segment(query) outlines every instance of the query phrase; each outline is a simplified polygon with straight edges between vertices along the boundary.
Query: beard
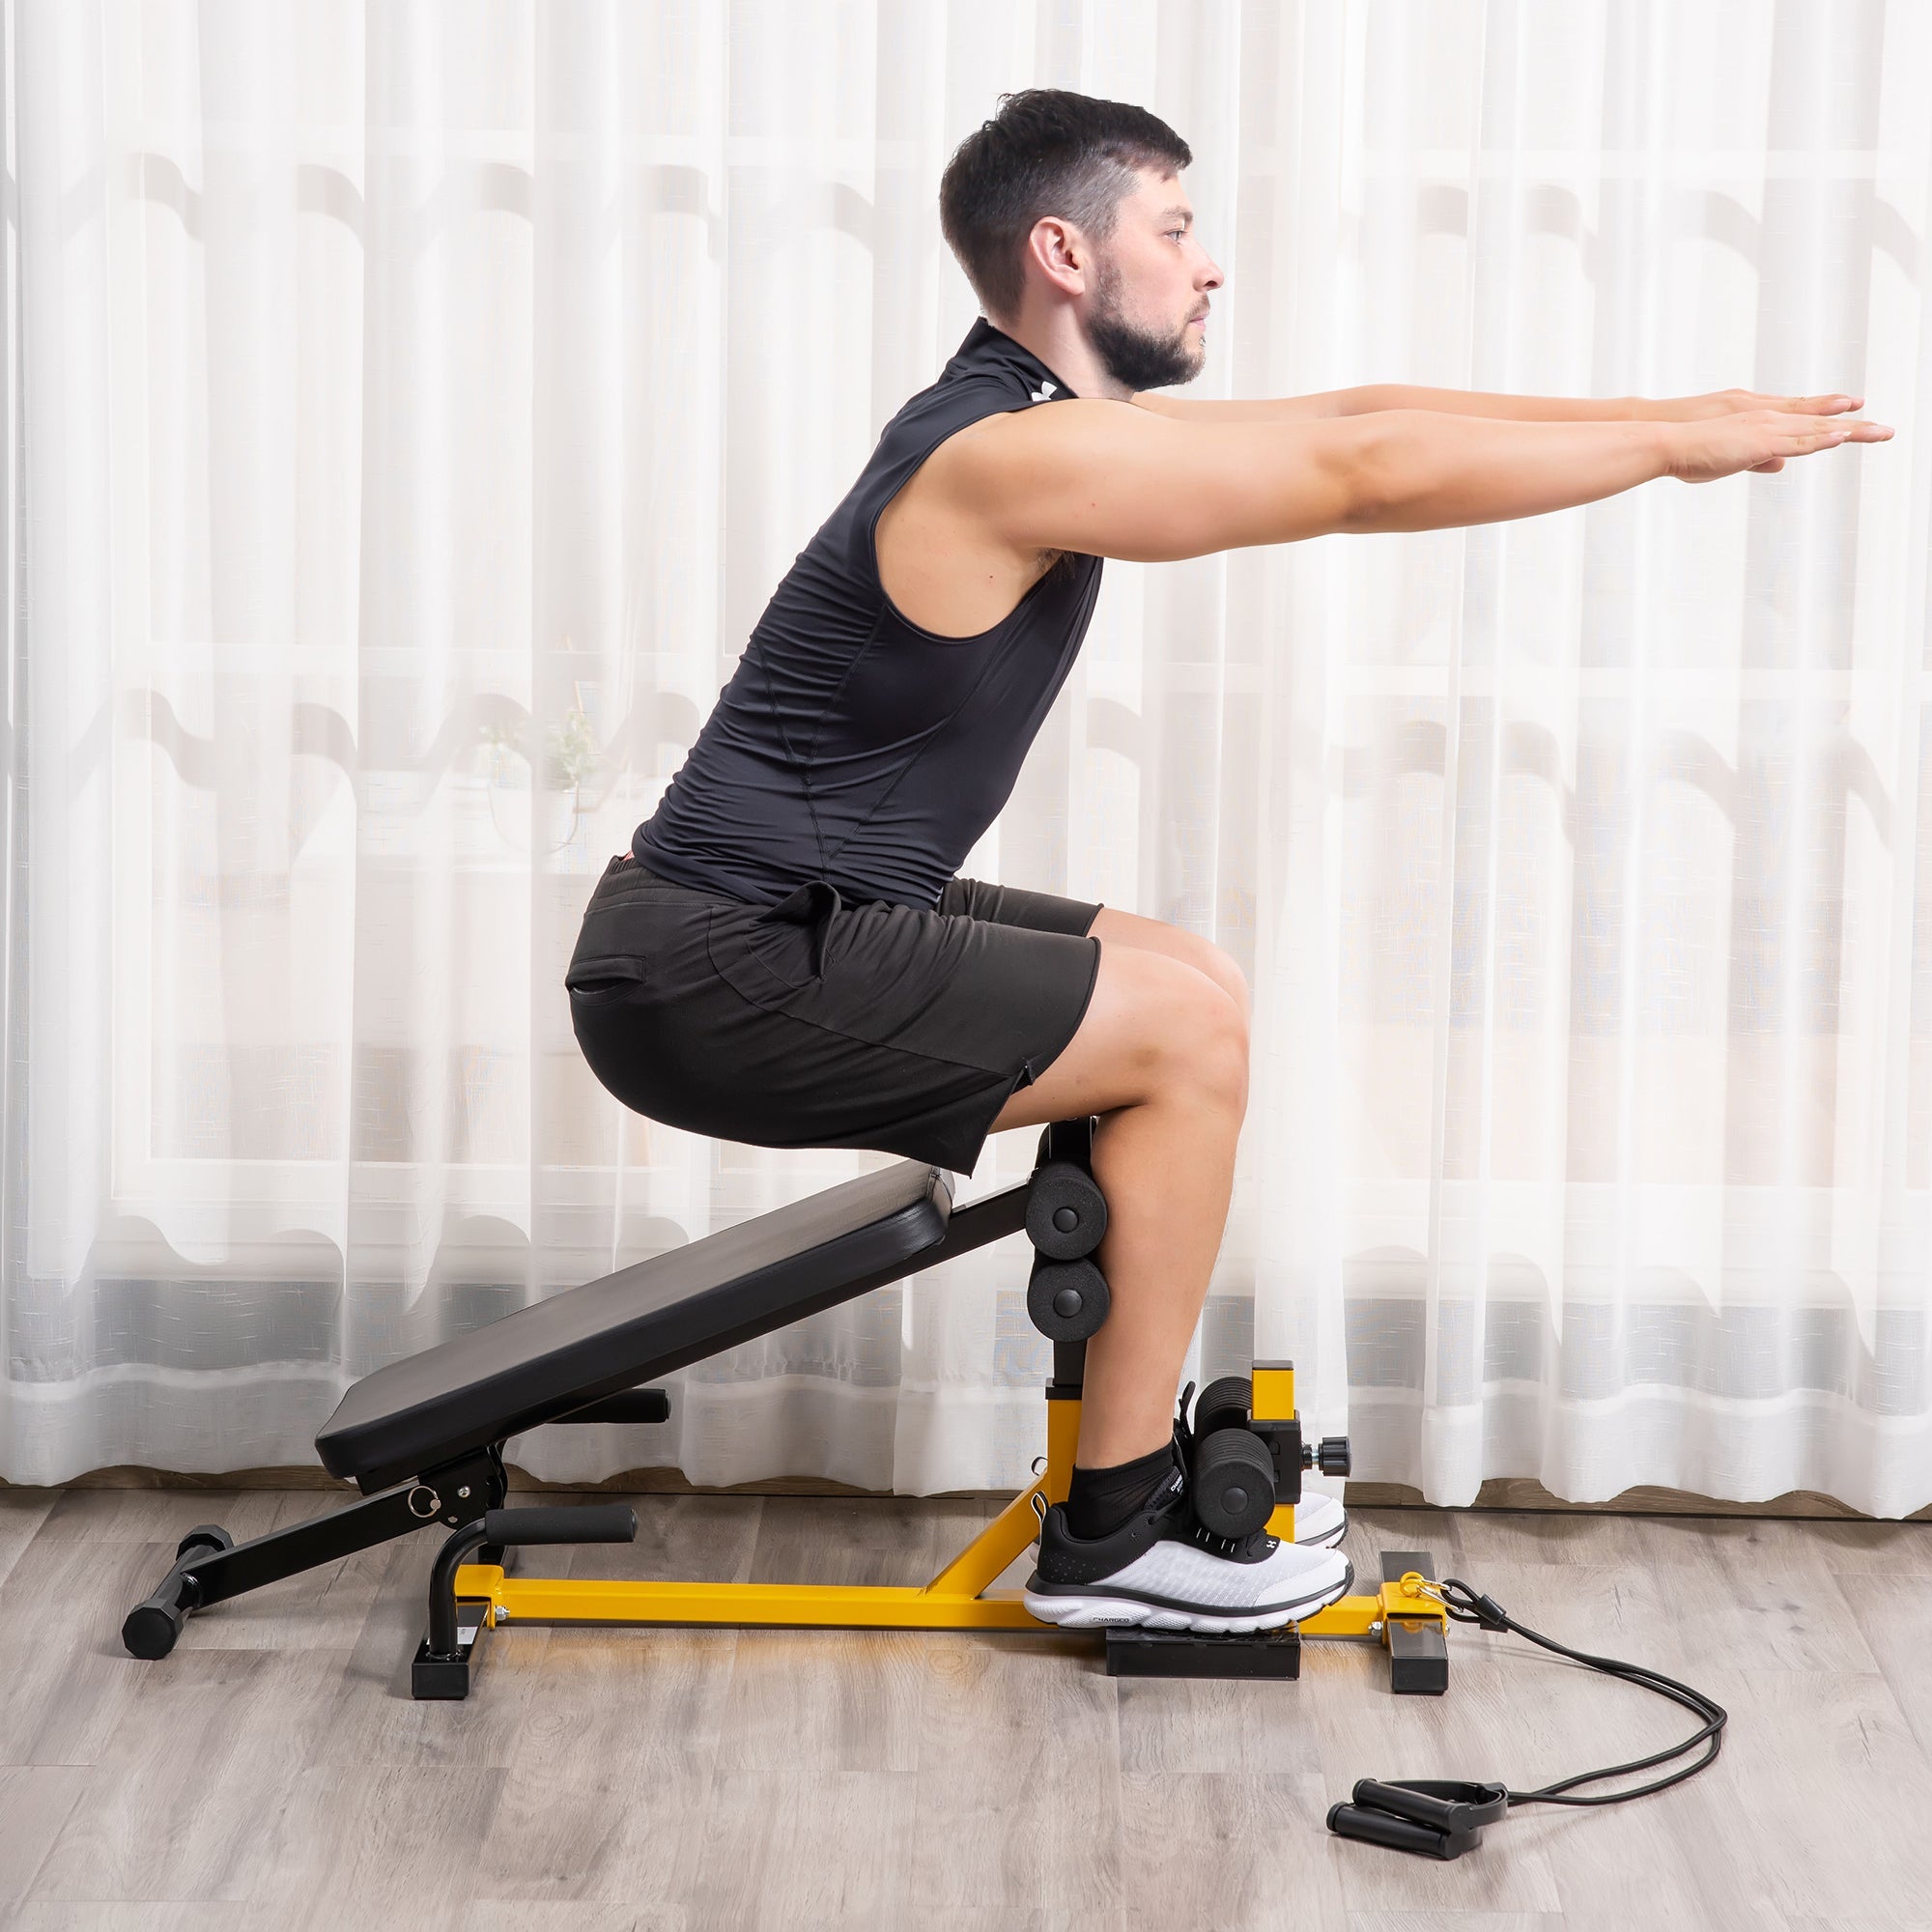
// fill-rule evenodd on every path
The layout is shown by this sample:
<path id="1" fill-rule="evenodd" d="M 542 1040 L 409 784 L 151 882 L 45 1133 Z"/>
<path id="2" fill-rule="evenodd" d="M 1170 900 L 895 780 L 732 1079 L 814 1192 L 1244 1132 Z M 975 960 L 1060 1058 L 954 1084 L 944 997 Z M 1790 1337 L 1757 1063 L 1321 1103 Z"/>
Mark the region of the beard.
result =
<path id="1" fill-rule="evenodd" d="M 1084 324 L 1087 339 L 1109 376 L 1134 393 L 1192 381 L 1199 374 L 1206 353 L 1189 346 L 1186 323 L 1174 334 L 1152 334 L 1126 320 L 1120 304 L 1121 276 L 1112 263 L 1103 260 L 1098 269 L 1095 300 Z"/>

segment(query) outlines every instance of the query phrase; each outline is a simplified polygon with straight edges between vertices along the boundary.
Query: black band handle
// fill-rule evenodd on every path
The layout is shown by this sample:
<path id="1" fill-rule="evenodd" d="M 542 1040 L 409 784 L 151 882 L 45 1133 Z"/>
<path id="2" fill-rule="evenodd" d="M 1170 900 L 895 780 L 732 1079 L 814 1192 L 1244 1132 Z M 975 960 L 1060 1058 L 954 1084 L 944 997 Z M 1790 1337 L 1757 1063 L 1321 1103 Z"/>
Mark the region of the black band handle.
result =
<path id="1" fill-rule="evenodd" d="M 1336 1834 L 1440 1860 L 1455 1860 L 1465 1847 L 1454 1845 L 1448 1833 L 1378 1809 L 1338 1803 L 1327 1812 L 1327 1828 Z"/>
<path id="2" fill-rule="evenodd" d="M 1335 1833 L 1445 1861 L 1454 1860 L 1480 1843 L 1482 1828 L 1499 1821 L 1507 1811 L 1510 1792 L 1503 1784 L 1447 1780 L 1384 1781 L 1365 1778 L 1354 1784 L 1351 1803 L 1331 1806 L 1326 1823 Z"/>

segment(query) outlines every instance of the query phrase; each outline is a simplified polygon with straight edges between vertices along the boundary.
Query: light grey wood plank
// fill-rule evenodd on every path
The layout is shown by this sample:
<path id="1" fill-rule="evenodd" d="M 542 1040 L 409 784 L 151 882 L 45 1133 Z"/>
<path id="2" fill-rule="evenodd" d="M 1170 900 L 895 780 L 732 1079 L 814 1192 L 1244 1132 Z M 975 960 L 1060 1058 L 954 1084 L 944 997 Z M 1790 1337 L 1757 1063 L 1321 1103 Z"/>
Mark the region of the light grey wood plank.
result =
<path id="1" fill-rule="evenodd" d="M 236 1900 L 259 1895 L 272 1885 L 271 1849 L 280 1809 L 328 1719 L 346 1659 L 342 1653 L 296 1651 L 179 1654 L 140 1669 L 138 1693 L 126 1699 L 71 1810 L 26 1890 L 29 1899 L 66 1901 L 199 1898 Z"/>
<path id="2" fill-rule="evenodd" d="M 918 1773 L 911 1865 L 914 1893 L 927 1921 L 947 1924 L 981 1913 L 990 1923 L 1022 1922 L 1031 1912 L 1052 1926 L 1071 1921 L 1119 1928 L 1129 1880 L 1124 1871 L 1121 1840 L 1121 1779 L 1109 1764 L 1059 1762 L 1043 1755 L 1009 1768 L 978 1759 Z"/>
<path id="3" fill-rule="evenodd" d="M 1104 1676 L 1095 1639 L 991 1635 L 933 1637 L 927 1648 L 923 1693 L 918 1714 L 919 1748 L 913 1854 L 915 1891 L 924 1910 L 936 1917 L 966 1910 L 1039 1911 L 1052 1922 L 1079 1913 L 1116 1923 L 1123 1902 L 1116 1681 Z"/>
<path id="4" fill-rule="evenodd" d="M 1932 1607 L 1924 1579 L 1909 1573 L 1896 1575 L 1844 1574 L 1842 1586 L 1851 1611 L 1921 1750 L 1932 1760 Z"/>
<path id="5" fill-rule="evenodd" d="M 488 1833 L 469 1881 L 473 1897 L 527 1906 L 545 1901 L 578 1901 L 600 1911 L 626 1904 L 682 1914 L 685 1900 L 702 1885 L 712 1808 L 712 1778 L 708 1768 L 679 1769 L 660 1764 L 645 1774 L 632 1774 L 592 1756 L 574 1769 L 506 1772 Z"/>
<path id="6" fill-rule="evenodd" d="M 321 1764 L 305 1769 L 279 1797 L 265 1839 L 266 1874 L 256 1876 L 248 1895 L 269 1903 L 279 1896 L 311 1899 L 333 1907 L 337 1928 L 384 1911 L 416 1923 L 425 1913 L 459 1923 L 505 1776 L 498 1768 L 465 1764 L 422 1766 Z"/>
<path id="7" fill-rule="evenodd" d="M 806 1929 L 905 1925 L 915 1921 L 907 1846 L 914 1819 L 915 1780 L 890 1772 L 836 1771 L 721 1774 L 712 1783 L 699 1878 L 683 1902 L 694 1932 L 802 1932 Z"/>
<path id="8" fill-rule="evenodd" d="M 1120 1908 L 1075 1906 L 1037 1908 L 952 1902 L 937 1908 L 915 1898 L 916 1913 L 912 1924 L 944 1928 L 944 1932 L 1122 1932 L 1123 1917 Z"/>
<path id="9" fill-rule="evenodd" d="M 1825 1522 L 1806 1526 L 1808 1540 L 1830 1569 L 1846 1576 L 1881 1574 L 1932 1577 L 1932 1522 L 1921 1521 Z"/>
<path id="10" fill-rule="evenodd" d="M 461 1932 L 469 1908 L 461 1896 L 414 1897 L 405 1882 L 392 1897 L 365 1891 L 344 1898 L 327 1891 L 305 1894 L 293 1891 L 266 1899 L 250 1901 L 244 1909 L 262 1915 L 262 1922 L 279 1932 Z"/>
<path id="11" fill-rule="evenodd" d="M 919 1756 L 918 1714 L 932 1638 L 927 1634 L 879 1631 L 744 1630 L 738 1635 L 731 1678 L 718 1735 L 715 1760 L 720 1771 L 735 1774 L 778 1766 L 833 1771 L 913 1771 Z"/>
<path id="12" fill-rule="evenodd" d="M 470 1905 L 461 1920 L 461 1932 L 687 1932 L 691 1920 L 681 1904 L 587 1904 L 573 1898 L 566 1902 L 552 1902 L 478 1900 Z"/>
<path id="13" fill-rule="evenodd" d="M 1655 1518 L 1634 1524 L 1646 1570 L 1665 1590 L 1668 1618 L 1679 1640 L 1676 1655 L 1689 1671 L 1743 1662 L 1761 1668 L 1871 1673 L 1877 1662 L 1854 1622 L 1836 1573 L 1826 1563 L 1817 1524 L 1731 1519 L 1693 1520 Z"/>
<path id="14" fill-rule="evenodd" d="M 1262 1683 L 1217 1680 L 1125 1679 L 1117 1681 L 1121 1770 L 1127 1775 L 1242 1773 L 1313 1775 L 1321 1770 L 1319 1741 L 1308 1719 L 1305 1687 L 1299 1681 Z"/>
<path id="15" fill-rule="evenodd" d="M 507 1760 L 514 1771 L 535 1777 L 572 1774 L 589 1764 L 607 1767 L 613 1776 L 641 1778 L 704 1771 L 714 1762 L 726 1710 L 740 1633 L 732 1630 L 554 1627 L 548 1633 L 540 1685 L 527 1703 Z M 513 1628 L 485 1637 L 486 1645 L 517 1643 L 534 1633 Z"/>
<path id="16" fill-rule="evenodd" d="M 1932 1835 L 1926 1824 L 1932 1766 L 1879 1674 L 1744 1669 L 1709 1672 L 1697 1682 L 1734 1714 L 1719 1766 L 1666 1796 L 1669 1826 L 1698 1880 L 1700 1895 L 1713 1910 L 1741 1899 L 1790 1918 L 1841 1917 L 1870 1925 L 1904 1926 L 1932 1922 Z"/>
<path id="17" fill-rule="evenodd" d="M 89 1766 L 98 1763 L 120 1724 L 124 1705 L 140 1693 L 146 1666 L 123 1653 L 110 1652 L 101 1641 L 64 1641 L 57 1624 L 42 1627 L 43 1634 L 0 1639 L 0 1681 L 7 1689 L 0 1700 L 0 1765 Z"/>
<path id="18" fill-rule="evenodd" d="M 1425 1931 L 1438 1927 L 1440 1932 L 1569 1932 L 1562 1914 L 1525 1914 L 1449 1911 L 1428 1915 Z M 1347 1932 L 1418 1932 L 1424 1923 L 1412 1913 L 1361 1912 L 1347 1916 Z M 1777 1932 L 1777 1928 L 1768 1928 L 1768 1932 Z"/>
<path id="19" fill-rule="evenodd" d="M 1335 1842 L 1322 1831 L 1327 1803 L 1320 1776 L 1241 1773 L 1128 1775 L 1122 1779 L 1122 1832 L 1127 1879 L 1122 1923 L 1129 1932 L 1261 1932 L 1266 1927 L 1340 1925 L 1345 1914 Z"/>
<path id="20" fill-rule="evenodd" d="M 0 1630 L 11 1634 L 56 1631 L 69 1639 L 120 1647 L 119 1631 L 128 1609 L 153 1592 L 175 1561 L 177 1538 L 149 1543 L 120 1539 L 94 1540 L 71 1533 L 56 1533 L 57 1511 L 50 1516 L 0 1585 Z"/>
<path id="21" fill-rule="evenodd" d="M 272 1885 L 270 1828 L 295 1778 L 291 1772 L 266 1773 L 241 1759 L 197 1763 L 185 1753 L 163 1762 L 94 1767 L 83 1772 L 84 1784 L 59 1835 L 29 1884 L 28 1899 L 65 1902 L 201 1899 L 232 1902 L 266 1893 Z"/>
<path id="22" fill-rule="evenodd" d="M 23 1897 L 84 1789 L 87 1773 L 78 1767 L 49 1766 L 0 1769 L 0 1908 Z"/>
<path id="23" fill-rule="evenodd" d="M 0 1489 L 0 1583 L 4 1581 L 17 1560 L 43 1525 L 61 1494 L 58 1490 L 23 1488 Z"/>
<path id="24" fill-rule="evenodd" d="M 541 1694 L 531 1699 L 512 1748 L 511 1765 L 474 1880 L 477 1896 L 503 1899 L 678 1900 L 692 1882 L 704 1836 L 706 1802 L 739 1634 L 732 1631 L 556 1629 L 549 1634 Z"/>
<path id="25" fill-rule="evenodd" d="M 245 1903 L 211 1901 L 36 1901 L 21 1904 L 3 1921 L 9 1932 L 286 1932 L 286 1924 L 279 1912 L 265 1916 L 260 1907 Z"/>

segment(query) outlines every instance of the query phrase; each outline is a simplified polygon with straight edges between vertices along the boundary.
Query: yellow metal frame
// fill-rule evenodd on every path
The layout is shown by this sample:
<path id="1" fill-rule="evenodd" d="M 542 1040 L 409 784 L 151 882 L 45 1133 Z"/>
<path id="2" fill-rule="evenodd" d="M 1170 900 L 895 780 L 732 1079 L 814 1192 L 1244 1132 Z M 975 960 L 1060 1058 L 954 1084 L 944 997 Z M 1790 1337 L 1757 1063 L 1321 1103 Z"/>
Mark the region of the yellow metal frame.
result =
<path id="1" fill-rule="evenodd" d="M 1054 1629 L 1027 1613 L 1020 1590 L 990 1587 L 1031 1547 L 1038 1531 L 1035 1498 L 1047 1505 L 1065 1500 L 1078 1437 L 1079 1399 L 1055 1397 L 1048 1402 L 1048 1450 L 1044 1471 L 931 1580 L 923 1586 L 865 1586 L 517 1577 L 496 1565 L 467 1564 L 458 1569 L 454 1589 L 459 1602 L 482 1605 L 485 1628 L 520 1622 L 752 1627 L 758 1626 L 1032 1631 Z M 1385 1636 L 1390 1618 L 1444 1624 L 1442 1605 L 1423 1594 L 1420 1577 L 1408 1577 L 1371 1595 L 1348 1595 L 1298 1625 L 1302 1636 Z M 1256 1364 L 1253 1411 L 1260 1418 L 1293 1417 L 1293 1367 Z M 1292 1539 L 1293 1508 L 1285 1505 L 1269 1520 L 1270 1533 Z"/>

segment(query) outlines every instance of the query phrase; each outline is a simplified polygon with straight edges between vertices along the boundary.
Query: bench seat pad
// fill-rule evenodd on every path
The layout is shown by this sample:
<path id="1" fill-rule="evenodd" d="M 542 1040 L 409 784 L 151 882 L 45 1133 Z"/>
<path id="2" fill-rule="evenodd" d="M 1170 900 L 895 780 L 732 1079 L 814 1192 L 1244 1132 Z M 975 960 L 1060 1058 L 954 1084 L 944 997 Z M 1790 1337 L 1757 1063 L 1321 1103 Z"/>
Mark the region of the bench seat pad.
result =
<path id="1" fill-rule="evenodd" d="M 351 1387 L 315 1440 L 324 1467 L 371 1493 L 785 1324 L 899 1277 L 944 1240 L 952 1206 L 946 1171 L 922 1161 L 903 1160 L 550 1297 L 365 1377 Z"/>

